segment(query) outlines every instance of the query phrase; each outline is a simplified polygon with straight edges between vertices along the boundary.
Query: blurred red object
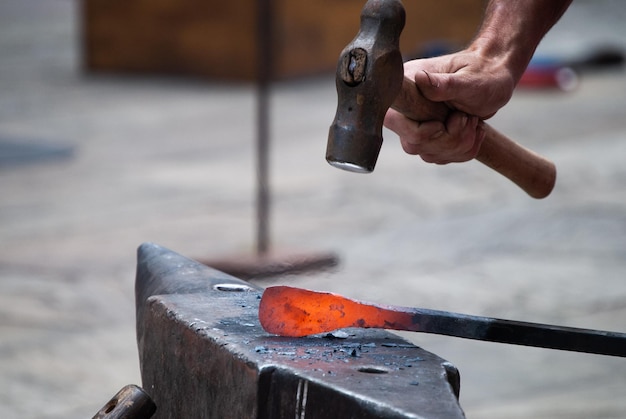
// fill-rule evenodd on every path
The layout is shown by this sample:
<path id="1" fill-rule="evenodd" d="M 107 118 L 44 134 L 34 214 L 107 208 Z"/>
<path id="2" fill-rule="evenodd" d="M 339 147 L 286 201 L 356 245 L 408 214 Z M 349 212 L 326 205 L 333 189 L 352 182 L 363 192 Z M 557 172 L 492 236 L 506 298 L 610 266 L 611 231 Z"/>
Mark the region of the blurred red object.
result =
<path id="1" fill-rule="evenodd" d="M 572 67 L 556 64 L 535 64 L 531 63 L 520 79 L 518 87 L 523 88 L 546 89 L 555 88 L 564 91 L 573 91 L 579 84 L 579 78 L 578 74 Z"/>

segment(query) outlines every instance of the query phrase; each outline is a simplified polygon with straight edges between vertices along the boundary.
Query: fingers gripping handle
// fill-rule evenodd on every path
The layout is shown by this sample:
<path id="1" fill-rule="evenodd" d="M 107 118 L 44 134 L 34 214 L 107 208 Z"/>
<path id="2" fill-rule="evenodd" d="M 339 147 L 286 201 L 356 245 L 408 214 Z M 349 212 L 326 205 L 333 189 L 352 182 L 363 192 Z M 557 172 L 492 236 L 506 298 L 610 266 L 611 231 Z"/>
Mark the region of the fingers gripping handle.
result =
<path id="1" fill-rule="evenodd" d="M 390 106 L 416 121 L 438 120 L 446 121 L 450 110 L 445 104 L 432 102 L 422 96 L 414 82 L 404 77 L 402 59 L 399 47 L 399 40 L 406 18 L 401 0 L 368 0 L 362 10 L 360 30 L 355 38 L 342 52 L 337 68 L 336 83 L 338 98 L 337 112 L 329 131 L 326 159 L 333 166 L 354 172 L 367 173 L 373 171 L 383 142 L 382 129 L 385 113 Z M 476 159 L 510 179 L 534 198 L 542 198 L 549 195 L 555 183 L 556 171 L 553 163 L 512 141 L 485 124 L 485 138 Z"/>
<path id="2" fill-rule="evenodd" d="M 556 181 L 556 168 L 553 162 L 538 154 L 520 145 L 496 130 L 488 124 L 484 123 L 485 137 L 476 159 L 509 179 L 532 197 L 539 199 L 547 197 L 553 189 Z M 443 103 L 430 101 L 424 98 L 411 80 L 404 78 L 401 90 L 391 107 L 408 117 L 417 121 L 436 120 L 445 121 L 451 110 Z"/>

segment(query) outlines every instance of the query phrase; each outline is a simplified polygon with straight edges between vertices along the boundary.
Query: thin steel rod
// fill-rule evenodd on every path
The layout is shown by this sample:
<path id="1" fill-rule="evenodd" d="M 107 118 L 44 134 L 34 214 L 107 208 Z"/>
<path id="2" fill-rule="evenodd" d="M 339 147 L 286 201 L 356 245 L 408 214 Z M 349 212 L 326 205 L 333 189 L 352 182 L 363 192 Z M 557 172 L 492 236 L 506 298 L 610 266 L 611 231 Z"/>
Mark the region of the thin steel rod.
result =
<path id="1" fill-rule="evenodd" d="M 626 357 L 626 334 L 617 332 L 577 328 L 476 316 L 432 310 L 416 309 L 413 314 L 417 327 L 421 332 L 452 336 L 470 339 L 578 352 L 598 354 L 622 357 Z"/>
<path id="2" fill-rule="evenodd" d="M 270 247 L 270 200 L 269 167 L 270 129 L 270 85 L 273 75 L 272 63 L 273 59 L 272 52 L 272 0 L 259 0 L 257 18 L 257 132 L 256 150 L 257 162 L 256 218 L 256 236 L 257 254 L 262 255 L 268 252 Z"/>

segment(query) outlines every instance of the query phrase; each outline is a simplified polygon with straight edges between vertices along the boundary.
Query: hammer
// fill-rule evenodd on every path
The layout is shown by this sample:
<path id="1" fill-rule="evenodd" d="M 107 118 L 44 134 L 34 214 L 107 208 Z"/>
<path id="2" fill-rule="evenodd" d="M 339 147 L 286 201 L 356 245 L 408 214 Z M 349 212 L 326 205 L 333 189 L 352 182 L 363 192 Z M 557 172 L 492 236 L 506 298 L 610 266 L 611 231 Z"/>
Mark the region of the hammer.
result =
<path id="1" fill-rule="evenodd" d="M 326 159 L 332 166 L 358 173 L 369 173 L 373 171 L 383 142 L 382 129 L 386 111 L 391 107 L 413 120 L 420 121 L 436 120 L 445 121 L 451 110 L 445 103 L 430 101 L 423 97 L 414 82 L 404 77 L 403 61 L 399 46 L 400 35 L 405 24 L 406 13 L 401 0 L 368 0 L 361 12 L 360 29 L 356 37 L 342 51 L 337 65 L 336 80 L 338 103 L 336 114 L 329 131 Z M 556 171 L 554 163 L 513 141 L 485 123 L 485 137 L 476 159 L 509 179 L 534 198 L 543 198 L 549 195 L 555 185 Z"/>

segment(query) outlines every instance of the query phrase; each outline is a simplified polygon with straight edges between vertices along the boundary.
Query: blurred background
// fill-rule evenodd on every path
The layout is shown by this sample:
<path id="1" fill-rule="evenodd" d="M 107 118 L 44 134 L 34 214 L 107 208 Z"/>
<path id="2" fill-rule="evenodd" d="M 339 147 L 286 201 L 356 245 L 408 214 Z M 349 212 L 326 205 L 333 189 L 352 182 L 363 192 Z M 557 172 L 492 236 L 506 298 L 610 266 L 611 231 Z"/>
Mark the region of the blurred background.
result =
<path id="1" fill-rule="evenodd" d="M 4 418 L 81 418 L 93 416 L 124 384 L 141 383 L 135 337 L 134 298 L 135 251 L 139 243 L 151 241 L 198 260 L 254 254 L 257 118 L 255 3 L 148 1 L 3 0 L 0 5 L 0 416 Z M 327 132 L 335 111 L 334 65 L 340 51 L 356 33 L 361 2 L 275 2 L 271 40 L 275 77 L 269 93 L 270 154 L 270 251 L 336 252 L 341 264 L 332 270 L 256 281 L 261 287 L 280 283 L 341 293 L 358 299 L 529 321 L 626 332 L 626 295 L 626 73 L 618 59 L 626 48 L 626 8 L 620 0 L 577 0 L 541 44 L 530 70 L 571 68 L 565 82 L 541 81 L 531 70 L 511 101 L 490 123 L 501 132 L 555 161 L 559 174 L 555 191 L 543 201 L 529 198 L 513 184 L 476 162 L 435 167 L 403 153 L 396 138 L 389 131 L 375 172 L 366 176 L 337 171 L 324 161 Z M 461 374 L 461 404 L 469 418 L 623 418 L 626 414 L 626 363 L 624 359 L 461 340 L 456 338 L 406 334 L 408 339 L 458 366 Z M 482 1 L 408 2 L 403 50 L 409 57 L 448 51 L 468 41 L 480 17 Z"/>

